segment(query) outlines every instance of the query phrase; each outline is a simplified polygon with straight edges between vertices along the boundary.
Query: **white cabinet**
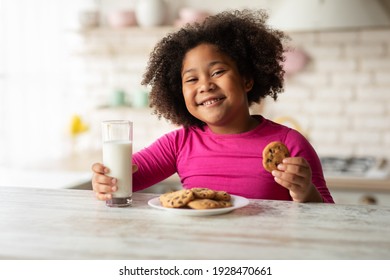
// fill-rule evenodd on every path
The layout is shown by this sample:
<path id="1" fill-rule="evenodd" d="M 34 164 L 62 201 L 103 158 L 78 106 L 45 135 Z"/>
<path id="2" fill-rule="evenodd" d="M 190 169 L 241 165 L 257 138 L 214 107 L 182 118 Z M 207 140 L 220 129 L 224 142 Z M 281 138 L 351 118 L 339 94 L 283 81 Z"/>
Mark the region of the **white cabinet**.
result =
<path id="1" fill-rule="evenodd" d="M 372 204 L 384 206 L 390 206 L 390 192 L 381 191 L 359 190 L 352 190 L 334 189 L 330 189 L 331 193 L 336 204 L 355 204 L 353 205 L 362 204 Z"/>

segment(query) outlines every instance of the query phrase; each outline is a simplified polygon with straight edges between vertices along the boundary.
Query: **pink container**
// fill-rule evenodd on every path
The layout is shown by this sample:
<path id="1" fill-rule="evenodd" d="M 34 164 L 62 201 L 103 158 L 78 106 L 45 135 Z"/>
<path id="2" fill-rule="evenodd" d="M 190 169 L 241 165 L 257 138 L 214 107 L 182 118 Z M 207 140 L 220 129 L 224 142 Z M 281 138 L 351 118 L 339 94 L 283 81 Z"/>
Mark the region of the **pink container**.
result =
<path id="1" fill-rule="evenodd" d="M 116 11 L 110 12 L 107 16 L 107 22 L 110 27 L 117 28 L 122 28 L 130 26 L 134 26 L 136 25 L 136 21 L 135 12 L 131 10 L 119 10 L 121 11 Z"/>
<path id="2" fill-rule="evenodd" d="M 202 22 L 206 17 L 210 15 L 208 12 L 203 11 L 190 8 L 182 8 L 179 12 L 179 17 L 180 17 L 178 22 L 184 23 Z"/>

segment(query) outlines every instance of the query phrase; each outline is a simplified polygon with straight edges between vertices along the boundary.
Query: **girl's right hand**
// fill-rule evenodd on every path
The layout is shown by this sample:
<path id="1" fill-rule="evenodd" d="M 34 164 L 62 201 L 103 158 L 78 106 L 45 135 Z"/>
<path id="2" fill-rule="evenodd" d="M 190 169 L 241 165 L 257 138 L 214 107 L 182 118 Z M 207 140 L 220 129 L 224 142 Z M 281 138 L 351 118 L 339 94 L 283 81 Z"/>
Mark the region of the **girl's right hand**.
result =
<path id="1" fill-rule="evenodd" d="M 109 171 L 109 169 L 102 164 L 100 163 L 96 163 L 92 165 L 93 176 L 92 177 L 92 183 L 93 191 L 95 192 L 97 199 L 102 200 L 108 200 L 112 198 L 112 193 L 118 190 L 117 183 L 117 179 L 106 175 Z M 132 165 L 132 173 L 136 172 L 138 168 L 137 167 L 136 165 Z"/>

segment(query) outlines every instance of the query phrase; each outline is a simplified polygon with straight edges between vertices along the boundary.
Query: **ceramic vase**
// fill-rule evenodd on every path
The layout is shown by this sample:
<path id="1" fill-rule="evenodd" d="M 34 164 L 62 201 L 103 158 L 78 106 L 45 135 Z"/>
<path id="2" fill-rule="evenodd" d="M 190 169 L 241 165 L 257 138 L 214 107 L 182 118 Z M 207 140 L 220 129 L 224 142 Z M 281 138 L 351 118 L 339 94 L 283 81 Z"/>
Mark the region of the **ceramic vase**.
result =
<path id="1" fill-rule="evenodd" d="M 166 22 L 167 8 L 166 3 L 162 0 L 138 0 L 136 4 L 135 9 L 136 17 L 138 25 L 142 27 L 149 27 L 162 25 Z"/>

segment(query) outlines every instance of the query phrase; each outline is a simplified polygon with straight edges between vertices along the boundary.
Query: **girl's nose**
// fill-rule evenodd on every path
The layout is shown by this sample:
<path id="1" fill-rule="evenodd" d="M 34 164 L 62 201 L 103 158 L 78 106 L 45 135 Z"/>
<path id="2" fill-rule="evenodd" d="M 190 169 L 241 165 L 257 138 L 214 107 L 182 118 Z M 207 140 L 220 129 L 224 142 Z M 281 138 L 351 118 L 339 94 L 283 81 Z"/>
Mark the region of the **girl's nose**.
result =
<path id="1" fill-rule="evenodd" d="M 206 82 L 203 82 L 199 89 L 200 93 L 207 92 L 215 90 L 216 86 L 214 83 L 208 81 L 204 81 Z"/>

